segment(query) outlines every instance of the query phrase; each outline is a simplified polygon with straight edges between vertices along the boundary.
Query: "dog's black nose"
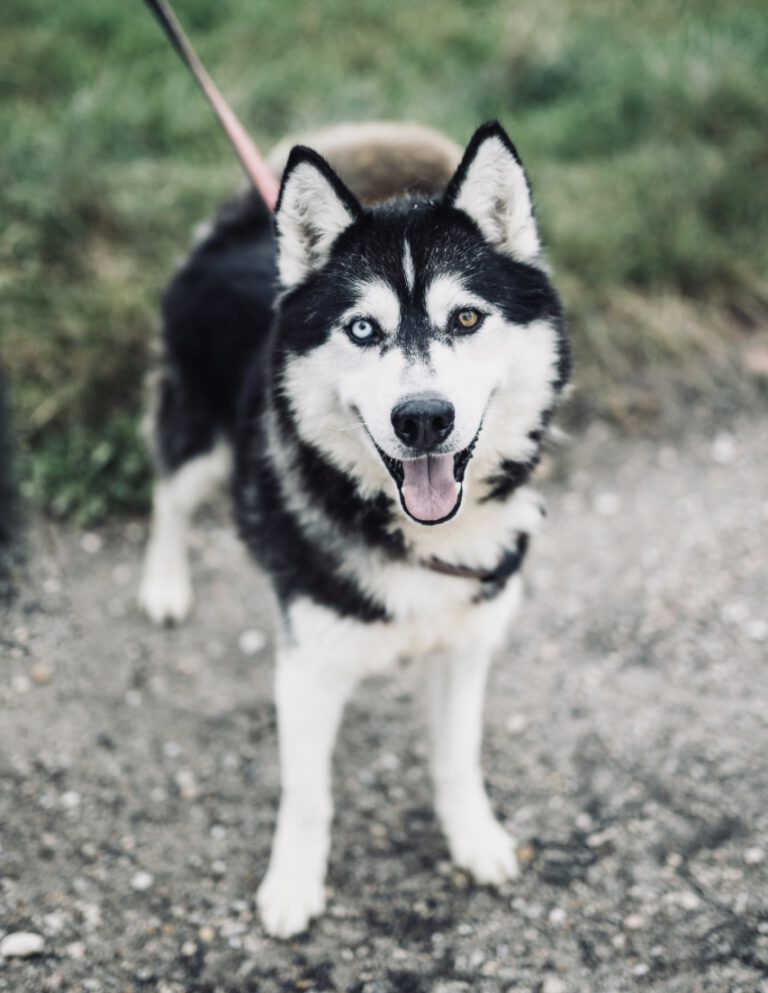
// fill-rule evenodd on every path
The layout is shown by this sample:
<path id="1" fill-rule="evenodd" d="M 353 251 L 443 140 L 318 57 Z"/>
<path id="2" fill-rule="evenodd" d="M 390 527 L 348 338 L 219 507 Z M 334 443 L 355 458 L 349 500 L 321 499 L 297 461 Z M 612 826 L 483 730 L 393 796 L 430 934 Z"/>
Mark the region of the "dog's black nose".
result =
<path id="1" fill-rule="evenodd" d="M 395 433 L 399 440 L 409 447 L 428 452 L 444 441 L 450 434 L 454 427 L 455 409 L 449 401 L 435 394 L 424 393 L 409 397 L 395 406 L 391 414 L 391 419 Z"/>

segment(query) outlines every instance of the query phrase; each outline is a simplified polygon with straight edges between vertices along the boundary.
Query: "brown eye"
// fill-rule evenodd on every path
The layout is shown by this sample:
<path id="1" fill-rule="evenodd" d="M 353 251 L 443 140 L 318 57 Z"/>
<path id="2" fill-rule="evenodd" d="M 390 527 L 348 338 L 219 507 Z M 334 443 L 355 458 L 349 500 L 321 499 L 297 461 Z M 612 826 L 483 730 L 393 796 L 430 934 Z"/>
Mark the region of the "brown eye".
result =
<path id="1" fill-rule="evenodd" d="M 466 308 L 456 312 L 455 321 L 458 331 L 468 331 L 475 330 L 480 324 L 482 316 L 478 311 L 472 308 Z"/>

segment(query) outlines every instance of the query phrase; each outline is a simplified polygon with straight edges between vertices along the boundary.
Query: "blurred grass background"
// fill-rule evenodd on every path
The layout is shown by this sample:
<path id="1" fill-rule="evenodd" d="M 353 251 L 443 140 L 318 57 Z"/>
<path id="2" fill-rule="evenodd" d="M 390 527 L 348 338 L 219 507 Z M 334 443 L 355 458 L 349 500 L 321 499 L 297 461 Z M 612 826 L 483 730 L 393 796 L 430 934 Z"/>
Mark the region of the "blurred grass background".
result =
<path id="1" fill-rule="evenodd" d="M 497 116 L 512 133 L 532 176 L 544 232 L 575 340 L 580 404 L 592 409 L 654 413 L 657 395 L 671 382 L 705 393 L 736 368 L 733 360 L 751 334 L 765 327 L 768 300 L 768 19 L 764 0 L 681 2 L 677 0 L 355 0 L 176 0 L 177 11 L 216 80 L 264 147 L 293 131 L 334 121 L 378 118 L 411 119 L 434 125 L 463 143 L 480 122 Z M 148 461 L 137 428 L 160 294 L 189 243 L 190 229 L 242 183 L 241 172 L 203 101 L 140 0 L 3 0 L 0 21 L 0 321 L 2 360 L 12 381 L 25 493 L 52 513 L 83 521 L 147 506 Z"/>

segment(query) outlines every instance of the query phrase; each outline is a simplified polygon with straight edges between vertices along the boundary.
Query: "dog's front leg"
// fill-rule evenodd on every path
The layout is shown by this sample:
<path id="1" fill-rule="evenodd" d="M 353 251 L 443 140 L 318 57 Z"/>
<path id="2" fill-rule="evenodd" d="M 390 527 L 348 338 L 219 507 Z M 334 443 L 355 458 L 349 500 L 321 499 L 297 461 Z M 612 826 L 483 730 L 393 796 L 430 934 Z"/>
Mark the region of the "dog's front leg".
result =
<path id="1" fill-rule="evenodd" d="M 512 840 L 493 815 L 484 785 L 480 761 L 484 691 L 491 653 L 480 651 L 466 655 L 449 653 L 436 655 L 429 660 L 429 703 L 432 738 L 432 766 L 437 812 L 446 836 L 453 861 L 459 866 L 469 871 L 478 883 L 497 885 L 517 876 L 518 868 Z"/>
<path id="2" fill-rule="evenodd" d="M 322 912 L 325 904 L 324 884 L 330 841 L 330 825 L 333 811 L 331 789 L 331 756 L 343 709 L 357 681 L 358 673 L 345 659 L 327 657 L 319 646 L 300 645 L 285 648 L 278 653 L 276 688 L 282 793 L 268 871 L 258 891 L 257 902 L 265 929 L 275 937 L 286 938 L 305 930 L 310 920 Z"/>

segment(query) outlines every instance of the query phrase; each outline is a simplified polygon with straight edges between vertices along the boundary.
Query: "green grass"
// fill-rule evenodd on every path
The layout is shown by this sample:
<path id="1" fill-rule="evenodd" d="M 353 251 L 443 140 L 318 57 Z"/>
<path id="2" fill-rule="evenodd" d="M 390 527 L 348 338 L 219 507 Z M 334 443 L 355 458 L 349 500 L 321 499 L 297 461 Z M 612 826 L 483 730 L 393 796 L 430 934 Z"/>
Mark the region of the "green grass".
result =
<path id="1" fill-rule="evenodd" d="M 644 382 L 650 391 L 665 378 L 702 385 L 719 376 L 750 327 L 764 322 L 768 303 L 768 20 L 762 0 L 622 3 L 605 0 L 356 0 L 284 0 L 177 0 L 177 10 L 216 79 L 265 146 L 296 129 L 346 119 L 409 118 L 433 124 L 462 141 L 486 118 L 500 117 L 514 137 L 533 177 L 543 229 L 574 330 L 581 397 L 591 406 L 604 406 Z M 160 293 L 188 242 L 190 230 L 242 181 L 237 165 L 197 91 L 139 0 L 4 1 L 0 21 L 0 326 L 3 359 L 12 380 L 26 492 L 56 514 L 83 519 L 146 506 L 147 464 L 137 426 Z"/>

